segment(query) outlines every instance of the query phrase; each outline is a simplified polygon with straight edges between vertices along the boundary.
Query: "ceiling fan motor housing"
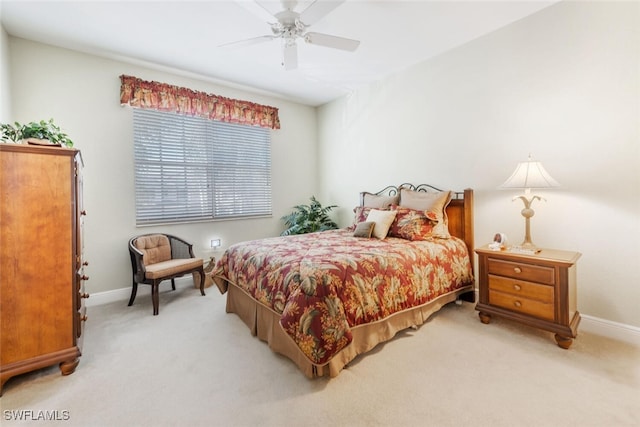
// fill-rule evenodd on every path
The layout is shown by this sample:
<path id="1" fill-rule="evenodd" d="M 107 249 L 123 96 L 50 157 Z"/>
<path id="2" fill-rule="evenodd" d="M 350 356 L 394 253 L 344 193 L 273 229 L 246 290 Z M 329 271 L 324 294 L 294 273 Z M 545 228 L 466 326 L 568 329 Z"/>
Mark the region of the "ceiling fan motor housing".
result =
<path id="1" fill-rule="evenodd" d="M 354 51 L 359 45 L 359 41 L 321 33 L 307 32 L 308 28 L 328 14 L 346 0 L 325 1 L 315 0 L 301 13 L 295 12 L 294 9 L 298 3 L 296 0 L 282 0 L 283 10 L 272 15 L 263 5 L 260 14 L 264 16 L 265 12 L 272 17 L 276 18 L 277 22 L 269 22 L 273 34 L 269 36 L 261 36 L 232 44 L 262 42 L 280 38 L 283 42 L 283 64 L 287 70 L 295 69 L 297 64 L 296 40 L 301 37 L 306 43 L 326 47 L 348 51 Z"/>

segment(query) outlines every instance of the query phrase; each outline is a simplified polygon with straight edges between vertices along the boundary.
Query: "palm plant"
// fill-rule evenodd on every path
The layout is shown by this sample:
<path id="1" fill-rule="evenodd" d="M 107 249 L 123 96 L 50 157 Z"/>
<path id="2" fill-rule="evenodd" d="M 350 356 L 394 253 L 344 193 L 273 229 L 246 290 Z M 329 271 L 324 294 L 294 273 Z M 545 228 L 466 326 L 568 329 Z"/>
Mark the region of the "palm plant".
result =
<path id="1" fill-rule="evenodd" d="M 298 205 L 294 207 L 294 211 L 287 215 L 281 218 L 287 227 L 281 234 L 282 236 L 309 233 L 319 231 L 324 231 L 338 228 L 337 224 L 328 216 L 329 212 L 337 206 L 334 205 L 323 207 L 319 201 L 313 196 L 310 198 L 311 202 L 309 205 Z"/>

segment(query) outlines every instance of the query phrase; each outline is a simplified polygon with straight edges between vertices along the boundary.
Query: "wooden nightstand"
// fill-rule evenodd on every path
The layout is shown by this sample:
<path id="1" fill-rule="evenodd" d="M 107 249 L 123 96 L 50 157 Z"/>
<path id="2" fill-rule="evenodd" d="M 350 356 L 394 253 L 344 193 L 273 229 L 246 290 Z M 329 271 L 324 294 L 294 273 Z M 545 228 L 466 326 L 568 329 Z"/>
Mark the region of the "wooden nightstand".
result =
<path id="1" fill-rule="evenodd" d="M 577 252 L 543 249 L 537 254 L 522 254 L 507 250 L 495 251 L 485 246 L 475 250 L 479 258 L 479 301 L 476 306 L 481 321 L 486 324 L 490 323 L 491 315 L 497 315 L 517 321 L 527 325 L 555 333 L 555 340 L 561 348 L 568 349 L 576 336 L 580 315 L 576 308 L 576 263 L 581 254 Z"/>

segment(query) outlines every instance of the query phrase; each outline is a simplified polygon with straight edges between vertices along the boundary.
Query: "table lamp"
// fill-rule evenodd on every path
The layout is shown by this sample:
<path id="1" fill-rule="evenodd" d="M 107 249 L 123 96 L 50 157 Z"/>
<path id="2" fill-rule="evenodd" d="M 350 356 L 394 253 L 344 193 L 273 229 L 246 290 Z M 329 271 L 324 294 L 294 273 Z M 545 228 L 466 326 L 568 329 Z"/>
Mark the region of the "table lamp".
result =
<path id="1" fill-rule="evenodd" d="M 540 162 L 532 160 L 530 154 L 528 160 L 524 162 L 519 162 L 513 174 L 499 187 L 502 189 L 524 189 L 524 195 L 516 196 L 511 200 L 521 199 L 525 206 L 521 213 L 525 220 L 525 237 L 520 247 L 525 250 L 537 251 L 537 247 L 531 242 L 530 227 L 530 218 L 534 216 L 534 211 L 531 207 L 532 202 L 537 199 L 540 200 L 546 200 L 539 196 L 531 194 L 531 189 L 557 188 L 560 184 L 551 177 Z"/>

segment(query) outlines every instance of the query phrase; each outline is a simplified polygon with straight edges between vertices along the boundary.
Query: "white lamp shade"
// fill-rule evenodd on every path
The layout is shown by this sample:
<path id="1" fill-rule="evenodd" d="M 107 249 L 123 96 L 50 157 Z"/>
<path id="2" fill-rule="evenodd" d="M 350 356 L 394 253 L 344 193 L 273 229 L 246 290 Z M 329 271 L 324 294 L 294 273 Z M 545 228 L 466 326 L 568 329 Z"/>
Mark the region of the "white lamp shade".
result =
<path id="1" fill-rule="evenodd" d="M 551 177 L 540 162 L 529 159 L 528 161 L 520 162 L 513 173 L 500 187 L 504 189 L 524 189 L 549 188 L 558 187 L 560 184 Z"/>

